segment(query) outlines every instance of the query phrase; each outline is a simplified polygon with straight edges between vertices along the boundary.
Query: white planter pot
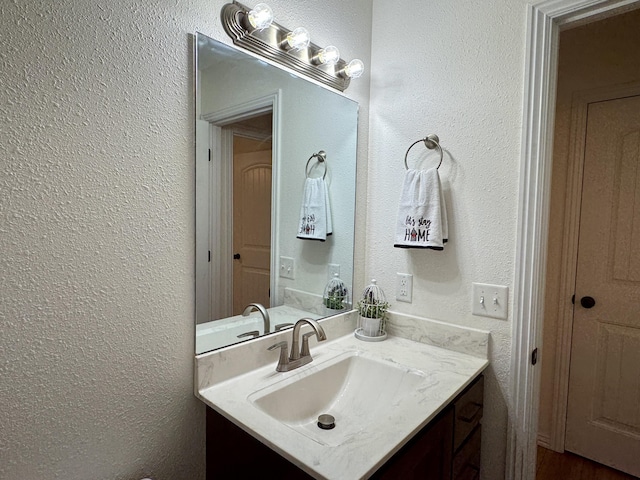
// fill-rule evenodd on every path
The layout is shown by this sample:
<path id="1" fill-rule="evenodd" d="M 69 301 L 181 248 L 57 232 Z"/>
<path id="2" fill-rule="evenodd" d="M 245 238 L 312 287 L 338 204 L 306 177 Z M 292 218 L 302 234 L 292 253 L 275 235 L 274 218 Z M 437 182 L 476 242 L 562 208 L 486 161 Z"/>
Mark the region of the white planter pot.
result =
<path id="1" fill-rule="evenodd" d="M 378 336 L 382 334 L 381 329 L 381 324 L 382 318 L 368 318 L 360 316 L 360 325 L 362 329 L 362 333 L 367 336 L 372 336 L 370 337 Z"/>

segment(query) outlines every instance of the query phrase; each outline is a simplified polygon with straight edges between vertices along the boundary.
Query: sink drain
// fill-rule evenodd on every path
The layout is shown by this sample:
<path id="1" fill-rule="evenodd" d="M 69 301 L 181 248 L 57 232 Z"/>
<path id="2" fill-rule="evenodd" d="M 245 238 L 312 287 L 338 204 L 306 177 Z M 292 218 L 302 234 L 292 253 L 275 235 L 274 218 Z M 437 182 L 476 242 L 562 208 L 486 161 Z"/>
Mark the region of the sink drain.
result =
<path id="1" fill-rule="evenodd" d="M 317 424 L 319 428 L 327 430 L 332 429 L 335 427 L 335 419 L 332 415 L 326 414 L 321 414 L 318 418 Z"/>

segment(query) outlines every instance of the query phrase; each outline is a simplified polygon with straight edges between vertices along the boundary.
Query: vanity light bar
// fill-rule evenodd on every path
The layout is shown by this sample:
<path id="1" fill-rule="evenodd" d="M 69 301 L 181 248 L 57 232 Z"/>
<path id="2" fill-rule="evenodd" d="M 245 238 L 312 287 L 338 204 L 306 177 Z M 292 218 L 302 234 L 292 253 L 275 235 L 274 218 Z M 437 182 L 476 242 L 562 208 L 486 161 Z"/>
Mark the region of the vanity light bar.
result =
<path id="1" fill-rule="evenodd" d="M 343 91 L 348 87 L 351 79 L 359 77 L 365 68 L 362 61 L 355 59 L 348 63 L 340 59 L 338 49 L 332 45 L 323 48 L 311 43 L 308 32 L 302 26 L 291 31 L 272 21 L 271 9 L 265 4 L 259 4 L 251 9 L 235 1 L 223 6 L 221 12 L 221 19 L 224 30 L 232 39 L 234 44 L 301 73 L 313 79 L 338 90 Z"/>

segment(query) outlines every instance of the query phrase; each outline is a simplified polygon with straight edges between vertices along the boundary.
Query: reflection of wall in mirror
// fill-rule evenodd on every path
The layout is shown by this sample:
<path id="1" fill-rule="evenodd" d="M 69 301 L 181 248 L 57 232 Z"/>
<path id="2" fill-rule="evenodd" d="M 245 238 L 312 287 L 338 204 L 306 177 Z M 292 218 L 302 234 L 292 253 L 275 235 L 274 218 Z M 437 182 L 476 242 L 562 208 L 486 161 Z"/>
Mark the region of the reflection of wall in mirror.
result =
<path id="1" fill-rule="evenodd" d="M 357 104 L 341 95 L 300 79 L 275 68 L 266 75 L 261 71 L 256 73 L 256 61 L 238 64 L 236 60 L 232 69 L 219 64 L 201 72 L 201 110 L 204 115 L 280 91 L 281 95 L 281 116 L 283 124 L 279 131 L 280 155 L 278 169 L 278 206 L 279 212 L 278 245 L 273 247 L 277 259 L 281 255 L 295 258 L 296 264 L 296 279 L 292 280 L 276 277 L 276 294 L 271 305 L 283 304 L 284 288 L 291 287 L 321 296 L 328 279 L 328 264 L 333 263 L 341 266 L 341 277 L 347 285 L 352 285 L 355 191 L 355 171 L 357 132 Z M 296 238 L 305 172 L 305 166 L 309 157 L 318 150 L 326 150 L 329 168 L 327 178 L 331 205 L 334 234 L 325 242 L 301 240 Z"/>

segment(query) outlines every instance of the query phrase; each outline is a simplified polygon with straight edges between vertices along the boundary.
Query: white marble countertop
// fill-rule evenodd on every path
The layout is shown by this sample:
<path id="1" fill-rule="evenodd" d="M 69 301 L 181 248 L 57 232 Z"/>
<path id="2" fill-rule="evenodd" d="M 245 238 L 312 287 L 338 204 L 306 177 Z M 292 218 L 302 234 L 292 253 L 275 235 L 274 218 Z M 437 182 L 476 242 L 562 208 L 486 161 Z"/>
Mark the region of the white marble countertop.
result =
<path id="1" fill-rule="evenodd" d="M 320 479 L 365 479 L 369 477 L 462 391 L 489 364 L 486 359 L 392 336 L 381 342 L 360 342 L 351 334 L 312 347 L 313 362 L 292 372 L 275 372 L 275 362 L 202 389 L 197 394 L 205 403 L 228 419 L 314 477 Z M 261 412 L 248 398 L 251 394 L 288 377 L 317 369 L 322 363 L 343 352 L 356 352 L 360 355 L 399 364 L 423 372 L 423 381 L 396 405 L 388 410 L 388 415 L 375 424 L 365 424 L 357 434 L 339 446 L 324 445 Z"/>

